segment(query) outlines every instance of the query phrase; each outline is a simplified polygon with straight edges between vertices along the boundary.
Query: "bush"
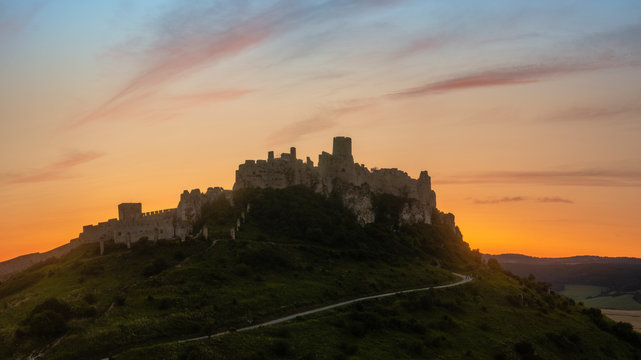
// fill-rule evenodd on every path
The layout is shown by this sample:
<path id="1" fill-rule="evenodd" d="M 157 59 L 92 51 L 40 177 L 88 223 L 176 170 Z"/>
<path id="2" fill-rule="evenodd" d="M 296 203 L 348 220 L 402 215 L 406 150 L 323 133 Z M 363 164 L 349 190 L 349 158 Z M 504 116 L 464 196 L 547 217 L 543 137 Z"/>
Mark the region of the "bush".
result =
<path id="1" fill-rule="evenodd" d="M 287 356 L 292 354 L 290 344 L 282 340 L 280 340 L 271 345 L 271 349 L 274 355 L 279 356 Z"/>
<path id="2" fill-rule="evenodd" d="M 95 304 L 97 301 L 97 300 L 96 296 L 92 293 L 88 293 L 83 296 L 84 301 L 88 304 L 91 305 Z"/>
<path id="3" fill-rule="evenodd" d="M 36 306 L 30 313 L 29 318 L 31 318 L 38 314 L 43 312 L 50 311 L 57 314 L 61 316 L 65 321 L 71 318 L 72 312 L 71 307 L 66 302 L 59 300 L 55 298 L 49 298 L 42 303 Z"/>
<path id="4" fill-rule="evenodd" d="M 143 275 L 147 277 L 155 275 L 165 270 L 169 267 L 169 265 L 165 260 L 161 258 L 157 258 L 149 265 L 143 270 Z"/>
<path id="5" fill-rule="evenodd" d="M 126 302 L 126 299 L 124 295 L 116 295 L 114 298 L 114 304 L 117 306 L 124 306 Z"/>
<path id="6" fill-rule="evenodd" d="M 488 259 L 487 264 L 490 270 L 497 271 L 503 271 L 503 270 L 497 259 L 493 258 L 489 258 L 491 259 Z"/>
<path id="7" fill-rule="evenodd" d="M 340 343 L 338 347 L 341 352 L 346 355 L 352 355 L 356 354 L 358 350 L 358 346 L 354 344 L 343 342 L 341 343 Z"/>
<path id="8" fill-rule="evenodd" d="M 40 337 L 51 337 L 63 334 L 67 329 L 65 319 L 59 314 L 51 310 L 46 310 L 36 314 L 29 320 L 27 334 Z"/>
<path id="9" fill-rule="evenodd" d="M 522 341 L 520 342 L 515 344 L 514 347 L 515 351 L 520 355 L 533 355 L 535 351 L 533 345 L 530 343 L 526 341 Z"/>

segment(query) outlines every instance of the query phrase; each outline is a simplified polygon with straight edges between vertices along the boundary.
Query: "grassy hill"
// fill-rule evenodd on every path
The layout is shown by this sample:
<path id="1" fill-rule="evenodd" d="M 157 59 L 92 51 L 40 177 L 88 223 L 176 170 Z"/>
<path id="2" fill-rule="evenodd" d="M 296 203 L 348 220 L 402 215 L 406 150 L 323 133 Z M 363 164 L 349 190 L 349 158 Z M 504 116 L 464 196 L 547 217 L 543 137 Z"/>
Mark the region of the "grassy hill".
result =
<path id="1" fill-rule="evenodd" d="M 497 263 L 482 264 L 480 256 L 447 227 L 439 225 L 398 226 L 394 219 L 396 206 L 379 205 L 376 223 L 362 227 L 338 199 L 326 198 L 304 188 L 296 187 L 283 190 L 252 190 L 235 193 L 234 207 L 223 200 L 206 206 L 197 228 L 206 223 L 212 235 L 207 241 L 200 236 L 185 242 L 136 242 L 131 249 L 107 243 L 105 255 L 99 256 L 97 243 L 80 247 L 62 258 L 41 263 L 0 285 L 0 358 L 19 358 L 42 352 L 47 359 L 150 358 L 185 359 L 235 358 L 242 359 L 281 358 L 327 359 L 346 358 L 380 359 L 433 357 L 437 358 L 524 359 L 641 358 L 641 339 L 629 327 L 603 318 L 599 311 L 575 304 L 572 300 L 547 291 L 549 285 L 529 279 L 523 279 L 503 271 Z M 269 327 L 180 345 L 177 340 L 220 332 L 365 295 L 455 282 L 451 270 L 475 275 L 475 281 L 458 287 L 397 296 L 355 304 Z M 229 239 L 229 228 L 249 203 L 250 211 L 235 240 Z"/>

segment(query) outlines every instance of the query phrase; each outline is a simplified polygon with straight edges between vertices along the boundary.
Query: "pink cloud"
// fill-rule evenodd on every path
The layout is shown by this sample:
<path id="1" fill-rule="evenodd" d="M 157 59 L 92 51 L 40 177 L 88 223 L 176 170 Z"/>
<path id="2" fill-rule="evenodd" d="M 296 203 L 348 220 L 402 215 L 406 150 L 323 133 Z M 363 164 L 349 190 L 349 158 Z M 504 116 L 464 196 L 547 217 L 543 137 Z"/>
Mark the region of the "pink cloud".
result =
<path id="1" fill-rule="evenodd" d="M 205 92 L 196 94 L 174 96 L 169 100 L 182 105 L 189 105 L 191 106 L 211 103 L 221 101 L 231 100 L 241 98 L 255 91 L 253 90 L 243 89 L 237 90 L 225 90 Z"/>
<path id="2" fill-rule="evenodd" d="M 394 98 L 421 96 L 437 93 L 473 88 L 501 86 L 533 83 L 555 77 L 573 73 L 589 71 L 622 65 L 617 64 L 594 62 L 595 63 L 578 64 L 544 64 L 510 67 L 493 69 L 450 78 L 442 81 L 432 82 L 419 86 L 402 90 L 387 95 Z"/>
<path id="3" fill-rule="evenodd" d="M 336 0 L 332 0 L 321 4 L 314 4 L 303 2 L 280 1 L 269 7 L 256 11 L 243 2 L 205 4 L 195 2 L 188 5 L 183 4 L 178 8 L 168 13 L 157 22 L 157 28 L 149 35 L 151 39 L 150 44 L 143 53 L 143 68 L 118 91 L 101 105 L 83 116 L 74 120 L 67 128 L 72 128 L 120 114 L 134 108 L 137 102 L 150 96 L 154 97 L 166 86 L 205 67 L 233 57 L 264 44 L 276 37 L 309 23 L 313 23 L 322 18 L 343 18 L 367 9 L 390 5 L 400 2 L 400 0 L 356 1 L 347 2 Z M 131 52 L 119 47 L 116 55 L 125 56 Z M 141 42 L 137 39 L 132 44 Z"/>
<path id="4" fill-rule="evenodd" d="M 18 173 L 14 173 L 4 174 L 0 176 L 0 184 L 4 185 L 30 183 L 51 181 L 66 178 L 68 177 L 67 171 L 70 169 L 97 159 L 105 155 L 104 153 L 94 152 L 90 151 L 88 152 L 74 152 L 67 155 L 62 159 L 58 161 L 34 170 L 26 171 Z"/>
<path id="5" fill-rule="evenodd" d="M 575 203 L 571 200 L 559 197 L 550 197 L 536 198 L 532 198 L 521 196 L 514 196 L 510 197 L 506 197 L 487 199 L 470 199 L 476 204 L 484 205 L 489 204 L 500 204 L 504 203 L 525 202 L 550 203 L 558 203 L 571 204 Z"/>
<path id="6" fill-rule="evenodd" d="M 286 126 L 271 134 L 269 138 L 270 144 L 278 144 L 286 142 L 292 142 L 304 136 L 329 129 L 339 125 L 338 119 L 344 116 L 354 113 L 366 110 L 375 106 L 376 102 L 372 100 L 353 100 L 339 106 L 322 109 L 315 115 L 308 119 L 296 122 Z"/>
<path id="7" fill-rule="evenodd" d="M 537 171 L 501 171 L 461 174 L 450 176 L 440 177 L 438 183 L 444 185 L 473 184 L 527 184 L 548 185 L 571 186 L 596 186 L 619 187 L 641 187 L 641 170 L 629 169 L 620 170 L 618 169 L 583 169 L 581 170 Z"/>

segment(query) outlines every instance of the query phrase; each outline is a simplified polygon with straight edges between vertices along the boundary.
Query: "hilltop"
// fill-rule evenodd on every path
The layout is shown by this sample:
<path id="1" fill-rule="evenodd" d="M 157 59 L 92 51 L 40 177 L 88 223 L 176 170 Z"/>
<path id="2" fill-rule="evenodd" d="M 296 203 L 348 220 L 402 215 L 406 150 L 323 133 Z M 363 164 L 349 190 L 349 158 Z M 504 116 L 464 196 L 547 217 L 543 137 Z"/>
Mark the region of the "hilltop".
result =
<path id="1" fill-rule="evenodd" d="M 303 186 L 327 197 L 332 196 L 339 198 L 343 205 L 353 213 L 361 225 L 372 223 L 381 215 L 375 211 L 376 203 L 384 202 L 400 212 L 393 220 L 399 224 L 405 224 L 441 222 L 447 225 L 460 234 L 453 214 L 440 212 L 436 207 L 436 193 L 431 187 L 431 180 L 427 171 L 422 171 L 417 179 L 411 178 L 406 172 L 396 169 L 369 169 L 362 164 L 356 163 L 352 155 L 352 140 L 348 137 L 334 137 L 332 154 L 323 151 L 319 156 L 318 167 L 307 157 L 305 162 L 297 158 L 296 148 L 291 147 L 289 153 L 282 153 L 278 158 L 269 150 L 267 160 L 247 160 L 237 169 L 234 190 L 257 188 L 281 189 L 293 186 Z M 142 203 L 122 203 L 117 206 L 118 217 L 99 222 L 95 225 L 84 225 L 81 233 L 69 243 L 47 252 L 31 254 L 0 263 L 0 281 L 38 262 L 63 255 L 82 244 L 98 243 L 103 254 L 105 242 L 121 243 L 130 248 L 132 244 L 142 239 L 151 241 L 166 240 L 185 240 L 194 231 L 208 238 L 210 230 L 199 221 L 203 207 L 220 200 L 233 202 L 233 191 L 217 187 L 209 187 L 204 193 L 199 189 L 183 190 L 176 208 L 142 212 Z M 249 207 L 239 212 L 229 224 L 226 235 L 233 238 Z"/>
<path id="2" fill-rule="evenodd" d="M 483 261 L 480 251 L 470 249 L 452 218 L 435 209 L 435 196 L 423 197 L 428 178 L 412 179 L 397 170 L 377 174 L 397 174 L 409 188 L 395 194 L 377 190 L 378 175 L 367 170 L 360 185 L 350 177 L 323 177 L 322 167 L 310 166 L 310 179 L 331 179 L 332 189 L 298 182 L 305 177 L 286 176 L 284 186 L 238 186 L 232 191 L 217 189 L 203 193 L 191 191 L 182 196 L 178 209 L 144 214 L 137 203 L 123 205 L 112 238 L 88 237 L 95 241 L 74 241 L 68 252 L 31 266 L 0 285 L 0 358 L 93 359 L 241 359 L 288 358 L 311 359 L 469 358 L 486 359 L 632 359 L 641 357 L 641 338 L 627 323 L 616 323 L 604 317 L 598 309 L 591 309 L 553 291 L 549 283 L 519 277 L 503 269 L 496 260 Z M 123 229 L 144 230 L 154 221 L 168 218 L 178 221 L 171 226 L 184 230 L 183 236 L 158 236 L 123 237 Z M 241 332 L 235 330 L 358 298 L 390 293 L 394 295 L 362 301 L 303 316 L 289 321 Z M 259 166 L 289 169 L 298 168 L 302 162 L 283 156 Z M 429 211 L 430 217 L 406 217 L 411 208 Z M 460 280 L 454 272 L 473 278 L 455 287 L 442 287 Z M 399 293 L 413 288 L 421 291 Z M 365 167 L 351 162 L 355 169 Z"/>

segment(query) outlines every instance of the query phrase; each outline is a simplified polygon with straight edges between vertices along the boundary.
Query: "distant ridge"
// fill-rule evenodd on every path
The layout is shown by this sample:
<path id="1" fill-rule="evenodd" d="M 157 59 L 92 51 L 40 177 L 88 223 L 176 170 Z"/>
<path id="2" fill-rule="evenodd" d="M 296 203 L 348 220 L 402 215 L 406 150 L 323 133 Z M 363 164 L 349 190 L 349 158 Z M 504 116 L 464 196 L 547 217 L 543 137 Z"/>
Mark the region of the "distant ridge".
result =
<path id="1" fill-rule="evenodd" d="M 0 263 L 0 281 L 4 281 L 13 275 L 26 269 L 33 265 L 53 257 L 59 257 L 66 254 L 75 247 L 72 243 L 68 243 L 45 252 L 41 253 L 37 252 L 23 255 L 1 262 Z"/>
<path id="2" fill-rule="evenodd" d="M 641 265 L 641 258 L 627 257 L 605 257 L 589 255 L 581 255 L 569 257 L 561 257 L 557 258 L 545 257 L 536 257 L 520 254 L 515 254 L 510 253 L 497 255 L 487 254 L 483 254 L 483 259 L 486 260 L 491 258 L 495 258 L 502 264 L 510 264 L 514 263 L 525 264 L 562 264 L 566 265 L 587 264 L 624 264 Z"/>

